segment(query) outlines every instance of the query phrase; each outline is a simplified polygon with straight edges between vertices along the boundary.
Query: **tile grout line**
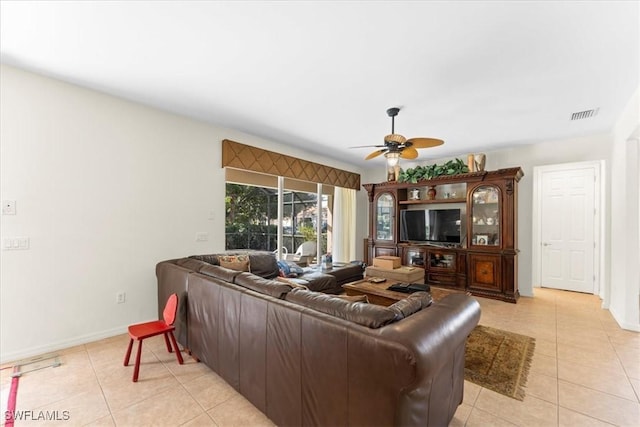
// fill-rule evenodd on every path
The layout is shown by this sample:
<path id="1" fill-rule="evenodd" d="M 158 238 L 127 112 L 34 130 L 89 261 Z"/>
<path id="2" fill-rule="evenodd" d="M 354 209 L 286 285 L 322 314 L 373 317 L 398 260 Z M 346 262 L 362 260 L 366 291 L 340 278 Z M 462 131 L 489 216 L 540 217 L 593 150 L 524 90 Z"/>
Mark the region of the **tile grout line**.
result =
<path id="1" fill-rule="evenodd" d="M 158 356 L 152 348 L 152 351 L 156 357 L 169 372 L 176 380 L 185 391 L 196 403 L 211 420 L 217 427 L 218 424 L 211 416 L 208 411 L 230 400 L 230 398 L 218 404 L 207 410 L 185 386 L 178 378 L 167 366 Z M 205 376 L 207 374 L 202 374 L 191 380 L 193 381 Z M 197 418 L 197 416 L 180 424 L 183 425 Z M 184 350 L 180 349 L 178 350 L 182 352 Z M 201 362 L 195 362 L 198 363 L 203 363 Z"/>
<path id="2" fill-rule="evenodd" d="M 103 399 L 107 407 L 109 414 L 114 425 L 117 426 L 113 413 L 113 411 L 106 396 L 104 391 L 103 386 L 97 374 L 92 356 L 88 348 L 87 350 L 86 345 L 84 345 L 84 350 L 87 354 L 87 356 L 96 380 L 100 389 Z"/>

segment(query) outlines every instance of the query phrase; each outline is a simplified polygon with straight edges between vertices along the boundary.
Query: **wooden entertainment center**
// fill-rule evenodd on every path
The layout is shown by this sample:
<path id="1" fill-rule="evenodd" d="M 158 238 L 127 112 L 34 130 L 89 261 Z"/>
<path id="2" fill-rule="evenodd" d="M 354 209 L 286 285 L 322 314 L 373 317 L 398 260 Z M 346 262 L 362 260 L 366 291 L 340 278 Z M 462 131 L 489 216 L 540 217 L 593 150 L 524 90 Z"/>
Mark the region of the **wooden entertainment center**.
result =
<path id="1" fill-rule="evenodd" d="M 398 256 L 402 258 L 402 264 L 425 268 L 425 283 L 468 291 L 475 295 L 497 299 L 515 303 L 519 297 L 517 281 L 517 184 L 523 175 L 522 168 L 511 168 L 438 177 L 430 180 L 416 183 L 400 183 L 395 181 L 363 185 L 369 195 L 369 236 L 367 240 L 367 262 L 378 256 Z M 400 219 L 402 210 L 431 209 L 460 209 L 460 243 L 401 241 Z"/>

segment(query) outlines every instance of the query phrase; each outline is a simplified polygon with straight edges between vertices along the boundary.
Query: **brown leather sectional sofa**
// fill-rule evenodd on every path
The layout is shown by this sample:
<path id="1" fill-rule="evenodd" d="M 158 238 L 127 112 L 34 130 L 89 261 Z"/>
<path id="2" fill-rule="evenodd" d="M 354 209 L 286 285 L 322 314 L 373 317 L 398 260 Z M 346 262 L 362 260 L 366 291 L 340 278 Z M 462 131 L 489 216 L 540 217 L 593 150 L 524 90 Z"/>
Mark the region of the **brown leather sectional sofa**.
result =
<path id="1" fill-rule="evenodd" d="M 428 294 L 418 293 L 389 307 L 349 301 L 325 294 L 297 288 L 247 272 L 242 273 L 193 259 L 179 264 L 176 260 L 161 262 L 157 267 L 159 305 L 163 306 L 169 294 L 176 292 L 180 295 L 182 323 L 178 332 L 181 342 L 197 358 L 211 368 L 279 426 L 319 425 L 324 426 L 366 426 L 389 425 L 447 426 L 463 398 L 465 340 L 480 318 L 479 304 L 474 298 L 460 294 L 452 295 L 432 304 Z"/>

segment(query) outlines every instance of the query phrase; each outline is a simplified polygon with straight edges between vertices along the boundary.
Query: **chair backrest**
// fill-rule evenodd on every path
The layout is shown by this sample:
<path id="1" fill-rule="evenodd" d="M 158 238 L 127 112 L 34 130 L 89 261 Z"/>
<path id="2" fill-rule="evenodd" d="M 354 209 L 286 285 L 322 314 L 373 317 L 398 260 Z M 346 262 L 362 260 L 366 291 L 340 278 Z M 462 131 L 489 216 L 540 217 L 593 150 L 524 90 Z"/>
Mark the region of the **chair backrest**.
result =
<path id="1" fill-rule="evenodd" d="M 178 304 L 178 297 L 176 293 L 174 293 L 169 296 L 163 312 L 163 319 L 167 325 L 173 325 L 174 321 L 175 321 Z"/>
<path id="2" fill-rule="evenodd" d="M 317 243 L 313 241 L 307 241 L 303 243 L 297 248 L 295 255 L 305 256 L 312 256 L 316 255 L 317 249 Z"/>

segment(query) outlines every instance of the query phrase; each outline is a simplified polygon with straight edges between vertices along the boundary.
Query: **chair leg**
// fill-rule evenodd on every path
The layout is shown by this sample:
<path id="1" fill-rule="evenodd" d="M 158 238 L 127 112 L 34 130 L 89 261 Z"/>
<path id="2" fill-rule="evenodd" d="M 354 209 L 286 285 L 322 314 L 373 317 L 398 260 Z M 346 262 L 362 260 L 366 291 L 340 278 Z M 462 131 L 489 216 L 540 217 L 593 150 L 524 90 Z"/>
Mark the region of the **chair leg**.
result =
<path id="1" fill-rule="evenodd" d="M 166 346 L 169 353 L 173 352 L 168 338 L 168 334 L 166 333 L 163 334 Z"/>
<path id="2" fill-rule="evenodd" d="M 176 354 L 179 364 L 183 364 L 183 359 L 181 355 L 180 349 L 179 349 L 173 333 L 172 331 L 169 331 L 171 341 L 176 351 Z"/>
<path id="3" fill-rule="evenodd" d="M 133 376 L 133 382 L 137 382 L 138 380 L 139 369 L 140 363 L 143 340 L 138 340 L 138 345 L 136 359 Z"/>
<path id="4" fill-rule="evenodd" d="M 128 365 L 130 358 L 133 343 L 133 339 L 130 339 L 130 340 L 127 351 L 125 357 L 124 362 L 124 366 L 128 366 Z"/>

